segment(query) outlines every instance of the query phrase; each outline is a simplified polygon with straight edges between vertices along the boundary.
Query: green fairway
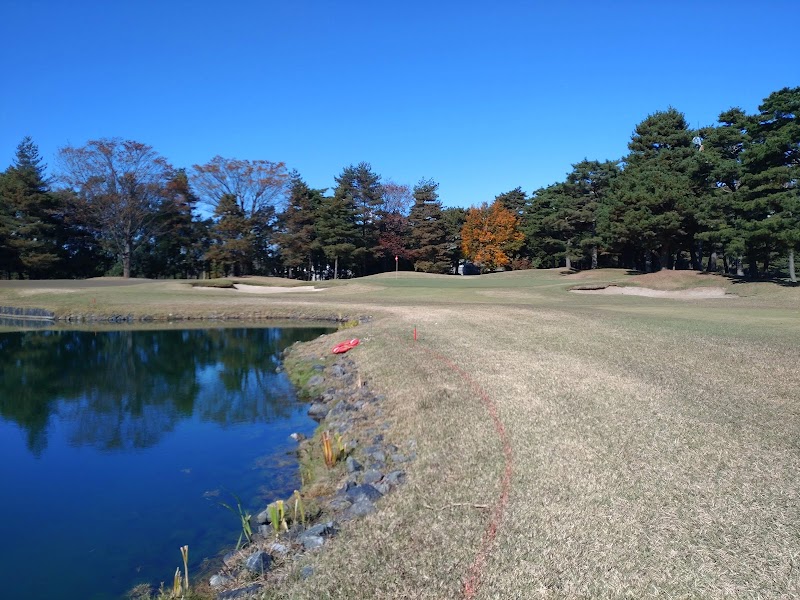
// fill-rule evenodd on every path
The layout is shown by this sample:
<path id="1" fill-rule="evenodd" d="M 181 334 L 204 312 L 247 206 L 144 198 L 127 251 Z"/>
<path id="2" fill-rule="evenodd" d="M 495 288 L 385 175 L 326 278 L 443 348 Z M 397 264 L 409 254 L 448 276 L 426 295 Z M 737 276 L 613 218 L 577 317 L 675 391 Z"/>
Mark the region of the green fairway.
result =
<path id="1" fill-rule="evenodd" d="M 459 277 L 391 273 L 356 280 L 318 283 L 319 292 L 247 294 L 231 289 L 194 289 L 180 281 L 149 281 L 123 286 L 67 282 L 0 282 L 0 305 L 50 309 L 60 316 L 130 314 L 136 317 L 238 317 L 369 318 L 360 326 L 311 343 L 322 355 L 344 337 L 360 337 L 363 343 L 350 353 L 368 384 L 387 395 L 387 439 L 399 446 L 415 440 L 418 459 L 408 466 L 408 484 L 379 502 L 380 512 L 345 527 L 324 552 L 302 559 L 315 565 L 314 575 L 306 580 L 291 575 L 267 597 L 304 598 L 442 598 L 463 596 L 468 580 L 477 583 L 465 595 L 480 598 L 659 598 L 792 597 L 800 594 L 796 560 L 800 547 L 800 443 L 800 289 L 769 283 L 746 284 L 685 272 L 635 276 L 619 270 L 572 274 L 551 270 Z M 617 295 L 578 295 L 570 287 L 610 283 L 673 291 L 697 287 L 723 287 L 733 298 L 678 299 Z M 511 475 L 507 501 L 502 499 L 504 471 L 510 463 Z M 486 407 L 496 408 L 502 436 Z M 487 537 L 486 528 L 496 518 L 496 533 Z M 503 435 L 510 446 L 510 456 L 503 453 Z"/>

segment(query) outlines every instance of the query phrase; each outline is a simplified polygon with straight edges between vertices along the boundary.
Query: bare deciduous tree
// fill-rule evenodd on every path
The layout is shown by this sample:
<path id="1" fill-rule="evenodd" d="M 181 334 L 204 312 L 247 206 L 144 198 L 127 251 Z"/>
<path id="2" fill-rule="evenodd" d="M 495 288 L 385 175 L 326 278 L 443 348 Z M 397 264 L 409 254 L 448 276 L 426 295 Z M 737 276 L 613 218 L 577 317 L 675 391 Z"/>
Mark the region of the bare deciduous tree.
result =
<path id="1" fill-rule="evenodd" d="M 395 213 L 402 215 L 407 215 L 410 208 L 414 201 L 413 193 L 408 185 L 397 183 L 388 179 L 382 186 L 383 211 L 387 214 Z"/>
<path id="2" fill-rule="evenodd" d="M 150 146 L 139 142 L 114 138 L 88 141 L 83 147 L 66 146 L 60 149 L 58 156 L 60 179 L 77 193 L 75 209 L 79 211 L 79 218 L 94 225 L 100 233 L 104 246 L 118 256 L 122 263 L 124 277 L 131 277 L 131 257 L 134 250 L 150 233 L 158 213 L 159 206 L 165 199 L 164 191 L 174 171 L 171 165 Z"/>
<path id="3" fill-rule="evenodd" d="M 273 207 L 286 188 L 288 177 L 285 164 L 281 162 L 276 163 L 264 160 L 251 160 L 228 159 L 217 155 L 205 165 L 193 165 L 192 184 L 204 201 L 215 210 L 223 196 L 234 196 L 238 205 L 247 218 L 253 219 L 267 208 Z"/>

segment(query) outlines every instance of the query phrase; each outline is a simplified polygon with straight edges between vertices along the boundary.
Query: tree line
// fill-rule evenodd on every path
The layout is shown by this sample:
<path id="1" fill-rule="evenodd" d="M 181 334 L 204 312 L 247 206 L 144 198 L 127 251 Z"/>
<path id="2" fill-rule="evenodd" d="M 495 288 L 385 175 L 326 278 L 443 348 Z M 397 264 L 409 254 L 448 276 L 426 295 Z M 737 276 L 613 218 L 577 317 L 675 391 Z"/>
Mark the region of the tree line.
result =
<path id="1" fill-rule="evenodd" d="M 653 113 L 635 127 L 625 157 L 615 161 L 581 160 L 561 181 L 527 194 L 521 187 L 497 195 L 492 202 L 468 209 L 442 207 L 435 180 L 422 178 L 414 187 L 383 178 L 365 162 L 343 168 L 332 189 L 314 189 L 282 162 L 217 157 L 188 169 L 176 168 L 147 144 L 115 138 L 92 140 L 80 147 L 66 146 L 58 152 L 54 178 L 49 179 L 35 143 L 27 137 L 18 146 L 13 164 L 0 175 L 0 278 L 46 278 L 109 275 L 186 278 L 259 274 L 311 279 L 366 275 L 395 269 L 454 274 L 466 260 L 478 271 L 566 266 L 570 268 L 624 267 L 646 272 L 662 269 L 695 269 L 758 277 L 786 270 L 795 282 L 794 254 L 800 245 L 800 87 L 779 89 L 764 100 L 754 115 L 735 107 L 720 113 L 718 125 L 691 130 L 683 114 L 673 108 Z"/>

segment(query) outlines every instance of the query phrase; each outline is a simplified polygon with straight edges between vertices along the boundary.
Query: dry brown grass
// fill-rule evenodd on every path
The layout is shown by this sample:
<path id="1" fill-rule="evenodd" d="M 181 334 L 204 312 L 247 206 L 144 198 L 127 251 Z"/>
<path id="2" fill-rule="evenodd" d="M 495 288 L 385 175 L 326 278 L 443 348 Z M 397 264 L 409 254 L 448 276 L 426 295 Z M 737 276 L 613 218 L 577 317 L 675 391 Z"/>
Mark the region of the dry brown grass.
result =
<path id="1" fill-rule="evenodd" d="M 336 284 L 322 294 L 285 298 L 240 298 L 215 289 L 207 294 L 157 287 L 110 291 L 104 300 L 121 307 L 129 296 L 136 307 L 171 306 L 174 310 L 207 312 L 219 309 L 302 315 L 371 315 L 373 320 L 347 332 L 364 342 L 351 353 L 369 384 L 389 395 L 382 422 L 392 425 L 386 437 L 400 447 L 415 442 L 418 459 L 408 467 L 408 484 L 379 502 L 381 511 L 345 528 L 322 553 L 304 558 L 285 585 L 266 596 L 285 598 L 458 598 L 480 545 L 489 512 L 453 504 L 495 504 L 505 463 L 496 431 L 472 385 L 424 349 L 434 350 L 464 370 L 495 401 L 513 448 L 514 473 L 509 504 L 487 562 L 477 598 L 788 598 L 800 595 L 796 558 L 800 552 L 800 451 L 799 290 L 767 284 L 735 285 L 738 299 L 686 301 L 653 298 L 576 296 L 565 291 L 575 283 L 573 276 L 550 271 L 500 274 L 472 278 L 380 277 Z M 87 297 L 81 293 L 15 299 L 65 311 Z M 313 562 L 315 574 L 304 582 L 297 575 L 303 562 Z M 596 273 L 595 279 L 627 281 L 624 272 Z M 14 291 L 0 287 L 0 304 L 9 304 Z M 330 352 L 330 339 L 314 341 L 320 354 Z M 421 339 L 411 340 L 415 325 Z"/>

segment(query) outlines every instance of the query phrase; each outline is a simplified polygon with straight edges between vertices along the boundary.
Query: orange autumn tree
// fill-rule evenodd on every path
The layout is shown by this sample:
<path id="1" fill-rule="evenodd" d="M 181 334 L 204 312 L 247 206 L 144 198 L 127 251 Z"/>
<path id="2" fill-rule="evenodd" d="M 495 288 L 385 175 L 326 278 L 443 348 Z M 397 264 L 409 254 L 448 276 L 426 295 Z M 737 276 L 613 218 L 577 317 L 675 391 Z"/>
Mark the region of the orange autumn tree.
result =
<path id="1" fill-rule="evenodd" d="M 466 258 L 481 266 L 483 271 L 490 271 L 509 265 L 511 261 L 510 254 L 522 247 L 524 236 L 519 229 L 519 218 L 504 207 L 497 199 L 490 207 L 485 203 L 479 208 L 473 207 L 469 210 L 466 220 L 461 232 L 463 252 Z"/>

